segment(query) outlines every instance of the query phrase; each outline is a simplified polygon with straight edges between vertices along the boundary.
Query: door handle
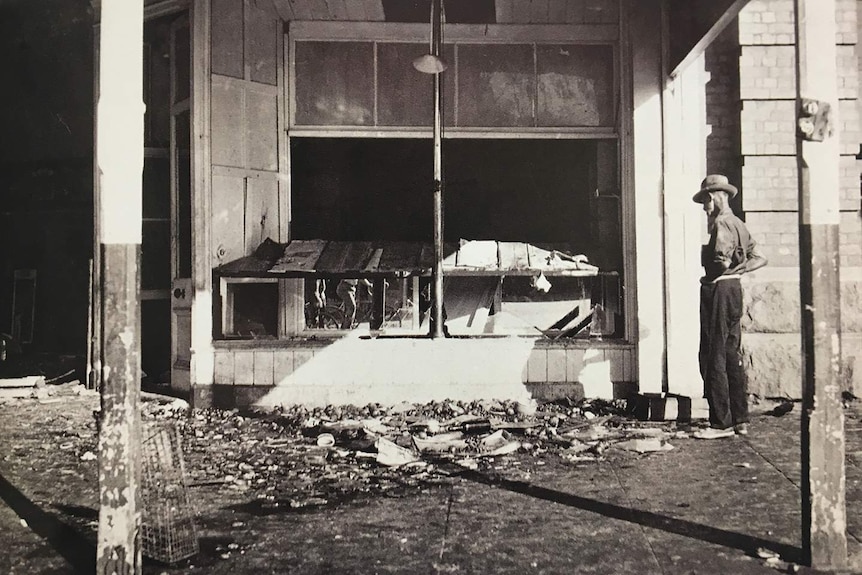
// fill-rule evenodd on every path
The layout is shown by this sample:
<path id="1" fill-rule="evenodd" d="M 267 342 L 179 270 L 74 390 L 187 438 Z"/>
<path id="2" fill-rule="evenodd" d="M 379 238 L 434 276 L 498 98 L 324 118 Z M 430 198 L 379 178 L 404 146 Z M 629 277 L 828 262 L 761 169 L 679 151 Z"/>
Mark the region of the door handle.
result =
<path id="1" fill-rule="evenodd" d="M 176 288 L 173 290 L 173 294 L 174 298 L 179 299 L 185 299 L 186 295 L 186 291 L 185 288 Z"/>

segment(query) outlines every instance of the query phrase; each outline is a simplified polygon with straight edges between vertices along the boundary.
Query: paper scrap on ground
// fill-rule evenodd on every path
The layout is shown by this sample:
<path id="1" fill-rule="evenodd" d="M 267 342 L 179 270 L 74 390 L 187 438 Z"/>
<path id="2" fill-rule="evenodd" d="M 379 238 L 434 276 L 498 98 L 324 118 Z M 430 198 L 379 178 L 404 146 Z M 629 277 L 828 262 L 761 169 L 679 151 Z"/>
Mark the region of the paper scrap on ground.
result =
<path id="1" fill-rule="evenodd" d="M 378 451 L 376 459 L 378 463 L 391 467 L 396 467 L 419 460 L 418 457 L 411 451 L 398 445 L 393 442 L 381 437 L 375 443 Z"/>
<path id="2" fill-rule="evenodd" d="M 661 439 L 655 438 L 648 438 L 646 439 L 633 439 L 621 442 L 616 444 L 617 447 L 631 451 L 642 453 L 664 451 L 668 451 L 674 448 L 670 443 L 663 443 Z"/>

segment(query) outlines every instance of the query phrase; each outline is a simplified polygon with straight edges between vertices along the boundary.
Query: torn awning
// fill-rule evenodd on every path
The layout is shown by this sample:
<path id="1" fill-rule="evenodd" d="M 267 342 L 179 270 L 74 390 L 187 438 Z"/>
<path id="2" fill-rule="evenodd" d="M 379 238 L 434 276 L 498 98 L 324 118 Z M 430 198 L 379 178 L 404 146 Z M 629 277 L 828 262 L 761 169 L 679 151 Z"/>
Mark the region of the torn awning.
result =
<path id="1" fill-rule="evenodd" d="M 252 255 L 233 260 L 216 268 L 214 272 L 223 277 L 304 277 L 321 275 L 347 277 L 430 276 L 433 265 L 433 245 L 429 242 L 358 242 L 315 240 L 295 240 L 283 245 L 267 239 Z M 588 263 L 584 255 L 572 255 L 563 251 L 545 249 L 528 243 L 490 240 L 476 240 L 444 244 L 443 275 L 460 276 L 486 275 L 491 276 L 593 276 L 598 275 L 598 268 Z"/>

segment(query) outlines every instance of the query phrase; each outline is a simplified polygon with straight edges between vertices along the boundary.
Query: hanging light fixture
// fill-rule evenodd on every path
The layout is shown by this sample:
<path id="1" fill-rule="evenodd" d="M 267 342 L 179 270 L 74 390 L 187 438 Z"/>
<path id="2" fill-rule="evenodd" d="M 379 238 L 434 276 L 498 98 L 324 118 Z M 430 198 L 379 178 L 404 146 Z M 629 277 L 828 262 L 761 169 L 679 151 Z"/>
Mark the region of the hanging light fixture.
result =
<path id="1" fill-rule="evenodd" d="M 442 0 L 431 0 L 431 35 L 430 40 L 429 53 L 416 58 L 413 62 L 413 67 L 420 72 L 428 74 L 438 74 L 446 70 L 448 66 L 441 56 L 443 13 Z"/>

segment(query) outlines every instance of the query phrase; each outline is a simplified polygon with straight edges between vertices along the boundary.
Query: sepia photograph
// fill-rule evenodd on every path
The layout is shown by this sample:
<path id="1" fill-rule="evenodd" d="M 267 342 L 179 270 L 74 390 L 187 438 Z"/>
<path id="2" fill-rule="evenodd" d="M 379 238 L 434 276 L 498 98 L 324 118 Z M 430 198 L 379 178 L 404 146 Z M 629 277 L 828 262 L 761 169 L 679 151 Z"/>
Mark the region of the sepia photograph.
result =
<path id="1" fill-rule="evenodd" d="M 525 575 L 748 575 L 784 573 L 862 575 L 862 91 L 862 0 L 0 0 L 0 53 L 6 78 L 0 97 L 0 573 L 132 575 Z"/>

